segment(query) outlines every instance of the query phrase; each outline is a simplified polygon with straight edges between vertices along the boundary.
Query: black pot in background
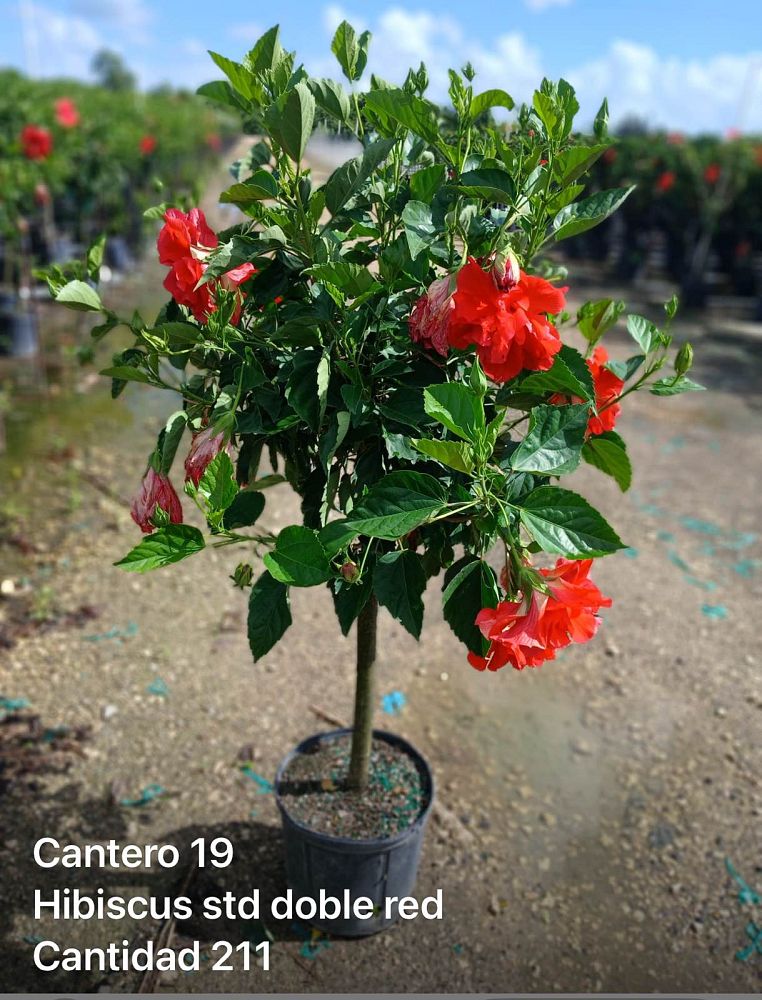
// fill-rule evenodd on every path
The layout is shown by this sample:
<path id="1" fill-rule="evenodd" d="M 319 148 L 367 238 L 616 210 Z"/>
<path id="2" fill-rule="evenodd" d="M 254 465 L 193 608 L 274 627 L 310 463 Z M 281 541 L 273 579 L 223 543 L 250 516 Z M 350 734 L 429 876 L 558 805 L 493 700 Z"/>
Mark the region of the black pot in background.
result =
<path id="1" fill-rule="evenodd" d="M 328 895 L 343 899 L 345 890 L 349 890 L 351 900 L 364 895 L 373 901 L 377 915 L 367 919 L 320 920 L 319 916 L 308 922 L 321 929 L 343 936 L 358 937 L 376 933 L 395 923 L 398 918 L 395 906 L 389 918 L 384 915 L 386 897 L 412 895 L 416 880 L 425 827 L 434 800 L 434 780 L 427 762 L 408 742 L 396 735 L 374 730 L 373 736 L 403 750 L 416 764 L 422 777 L 425 806 L 413 825 L 393 837 L 359 840 L 328 835 L 313 830 L 291 817 L 280 794 L 286 769 L 296 755 L 313 750 L 318 742 L 349 734 L 351 730 L 343 729 L 315 735 L 300 743 L 281 763 L 276 774 L 275 797 L 282 817 L 285 845 L 287 882 L 296 897 L 311 897 L 318 901 L 321 888 Z"/>

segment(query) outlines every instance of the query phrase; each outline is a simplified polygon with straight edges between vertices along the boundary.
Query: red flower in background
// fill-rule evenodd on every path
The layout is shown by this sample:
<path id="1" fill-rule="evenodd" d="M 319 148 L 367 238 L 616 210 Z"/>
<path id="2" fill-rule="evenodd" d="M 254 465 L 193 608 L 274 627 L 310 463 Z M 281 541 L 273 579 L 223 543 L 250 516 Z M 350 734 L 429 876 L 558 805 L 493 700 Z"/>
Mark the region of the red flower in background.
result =
<path id="1" fill-rule="evenodd" d="M 67 129 L 76 127 L 80 121 L 80 114 L 73 100 L 69 98 L 64 97 L 57 99 L 54 103 L 55 116 L 58 124 Z"/>
<path id="2" fill-rule="evenodd" d="M 52 134 L 44 127 L 28 124 L 22 130 L 20 138 L 24 155 L 29 159 L 37 161 L 46 159 L 51 155 L 53 147 Z"/>
<path id="3" fill-rule="evenodd" d="M 149 467 L 142 481 L 140 489 L 132 500 L 130 512 L 133 519 L 144 533 L 151 533 L 154 529 L 151 519 L 155 514 L 157 507 L 161 507 L 169 516 L 170 523 L 182 523 L 183 519 L 182 507 L 179 498 L 167 476 Z"/>
<path id="4" fill-rule="evenodd" d="M 222 433 L 214 433 L 213 428 L 207 428 L 193 435 L 191 445 L 184 464 L 186 482 L 190 481 L 197 487 L 211 461 L 217 456 L 224 446 L 226 436 Z"/>
<path id="5" fill-rule="evenodd" d="M 450 317 L 455 307 L 450 287 L 450 275 L 434 281 L 429 287 L 427 293 L 419 298 L 412 311 L 408 321 L 411 339 L 427 348 L 434 350 L 445 357 L 449 349 L 447 334 Z"/>
<path id="6" fill-rule="evenodd" d="M 666 138 L 667 144 L 679 146 L 685 144 L 685 137 L 683 133 L 678 131 L 675 131 L 667 133 Z"/>
<path id="7" fill-rule="evenodd" d="M 612 147 L 608 147 L 603 154 L 602 160 L 607 164 L 612 164 L 616 161 L 618 154 L 617 148 Z"/>
<path id="8" fill-rule="evenodd" d="M 564 308 L 566 288 L 556 288 L 544 279 L 519 272 L 518 282 L 507 291 L 500 291 L 489 273 L 485 272 L 473 258 L 458 273 L 454 305 L 447 327 L 447 339 L 451 347 L 466 349 L 474 346 L 484 371 L 489 378 L 498 383 L 507 381 L 523 370 L 544 371 L 552 366 L 554 356 L 562 346 L 558 332 L 547 318 L 547 314 L 556 314 Z"/>
<path id="9" fill-rule="evenodd" d="M 215 133 L 208 133 L 205 139 L 208 148 L 215 152 L 219 152 L 222 148 L 222 140 L 219 134 Z"/>
<path id="10" fill-rule="evenodd" d="M 149 156 L 154 152 L 157 146 L 157 140 L 153 135 L 147 134 L 140 139 L 139 148 L 142 155 Z"/>
<path id="11" fill-rule="evenodd" d="M 519 670 L 554 659 L 557 651 L 573 642 L 586 642 L 595 635 L 600 624 L 598 610 L 611 606 L 611 599 L 604 596 L 588 576 L 593 560 L 578 561 L 560 558 L 552 569 L 540 569 L 540 574 L 549 593 L 533 592 L 529 600 L 499 602 L 496 608 L 485 608 L 476 617 L 476 624 L 490 644 L 486 658 L 470 653 L 467 660 L 475 669 L 495 671 L 508 664 Z"/>
<path id="12" fill-rule="evenodd" d="M 712 163 L 707 166 L 704 171 L 704 178 L 707 183 L 711 185 L 716 184 L 720 177 L 721 173 L 721 169 L 719 165 L 715 163 Z"/>
<path id="13" fill-rule="evenodd" d="M 656 190 L 665 193 L 673 187 L 676 181 L 676 174 L 672 171 L 664 171 L 658 177 L 655 184 Z"/>
<path id="14" fill-rule="evenodd" d="M 211 313 L 216 311 L 215 288 L 219 286 L 228 291 L 234 291 L 257 271 L 252 264 L 246 263 L 227 272 L 218 279 L 196 288 L 206 269 L 205 258 L 218 244 L 217 236 L 207 223 L 202 209 L 194 208 L 188 214 L 175 209 L 168 209 L 164 216 L 165 224 L 158 235 L 157 244 L 160 262 L 172 268 L 164 281 L 164 286 L 178 303 L 189 308 L 198 322 L 205 323 Z M 236 308 L 230 320 L 234 324 L 239 321 L 242 305 L 242 294 L 238 294 Z"/>

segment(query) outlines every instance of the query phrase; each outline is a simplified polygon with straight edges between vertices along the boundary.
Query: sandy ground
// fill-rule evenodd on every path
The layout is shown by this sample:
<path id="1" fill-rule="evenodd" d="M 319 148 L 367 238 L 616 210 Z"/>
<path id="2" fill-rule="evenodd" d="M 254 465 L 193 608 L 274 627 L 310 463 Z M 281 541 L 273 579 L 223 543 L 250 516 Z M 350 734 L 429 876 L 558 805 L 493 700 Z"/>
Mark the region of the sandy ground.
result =
<path id="1" fill-rule="evenodd" d="M 762 888 L 759 846 L 762 688 L 758 636 L 762 570 L 759 496 L 762 447 L 759 349 L 753 340 L 722 338 L 707 324 L 687 324 L 702 359 L 697 376 L 714 391 L 672 399 L 629 398 L 620 425 L 637 469 L 629 494 L 587 466 L 575 475 L 577 487 L 606 513 L 633 548 L 597 563 L 596 582 L 615 600 L 598 638 L 536 671 L 477 674 L 440 617 L 438 583 L 431 583 L 423 634 L 419 645 L 386 616 L 382 618 L 379 694 L 403 691 L 407 705 L 395 718 L 378 709 L 378 724 L 406 736 L 429 757 L 439 786 L 439 807 L 427 835 L 417 893 L 444 889 L 444 920 L 401 924 L 379 936 L 357 941 L 315 939 L 304 926 L 273 922 L 270 972 L 212 971 L 208 956 L 200 973 L 165 976 L 158 989 L 169 992 L 566 991 L 755 992 L 762 958 L 735 960 L 754 910 L 740 905 L 724 864 L 727 857 L 753 887 Z M 5 466 L 3 573 L 18 589 L 0 604 L 4 621 L 30 610 L 39 622 L 1 653 L 0 694 L 27 700 L 46 726 L 91 726 L 82 754 L 63 754 L 69 770 L 29 775 L 4 790 L 0 988 L 5 991 L 134 991 L 140 976 L 36 972 L 30 956 L 39 937 L 78 947 L 155 936 L 158 924 L 33 921 L 32 890 L 69 887 L 115 894 L 171 894 L 182 880 L 194 838 L 230 837 L 236 849 L 231 868 L 197 875 L 192 892 L 263 890 L 267 898 L 284 890 L 279 825 L 273 797 L 238 767 L 242 749 L 255 773 L 269 780 L 289 747 L 322 727 L 315 706 L 345 720 L 351 712 L 353 643 L 340 637 L 327 591 L 293 593 L 294 626 L 264 662 L 252 664 L 244 634 L 246 598 L 227 580 L 242 550 L 208 551 L 176 568 L 137 578 L 110 567 L 137 539 L 122 496 L 130 496 L 168 401 L 134 387 L 114 405 L 98 389 L 39 410 L 29 439 L 36 462 L 22 467 L 12 448 Z M 36 868 L 30 847 L 43 834 L 67 842 L 175 843 L 184 851 L 177 871 L 83 872 Z M 179 937 L 256 941 L 259 929 L 241 922 L 179 927 Z M 298 505 L 287 487 L 271 491 L 263 521 L 273 529 L 298 519 Z M 119 805 L 155 783 L 165 792 L 145 807 Z M 74 625 L 83 606 L 98 616 Z"/>

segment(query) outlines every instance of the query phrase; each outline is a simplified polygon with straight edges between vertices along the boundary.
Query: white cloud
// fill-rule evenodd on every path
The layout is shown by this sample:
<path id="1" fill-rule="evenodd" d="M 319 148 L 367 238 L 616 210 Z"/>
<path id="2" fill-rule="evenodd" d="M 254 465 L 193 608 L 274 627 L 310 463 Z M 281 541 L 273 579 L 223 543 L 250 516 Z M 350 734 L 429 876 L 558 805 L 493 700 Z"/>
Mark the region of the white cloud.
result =
<path id="1" fill-rule="evenodd" d="M 87 18 L 63 14 L 40 4 L 26 4 L 21 7 L 21 25 L 24 42 L 24 68 L 34 76 L 55 76 L 88 77 L 90 73 L 90 63 L 94 54 L 106 44 L 98 31 Z"/>
<path id="2" fill-rule="evenodd" d="M 580 125 L 590 123 L 604 96 L 608 98 L 613 123 L 634 114 L 657 126 L 695 132 L 703 130 L 721 132 L 736 125 L 748 130 L 762 130 L 762 52 L 739 55 L 720 54 L 703 60 L 661 55 L 649 47 L 622 39 L 613 41 L 602 55 L 586 62 L 554 61 L 552 65 L 519 31 L 501 35 L 486 44 L 466 32 L 460 23 L 449 17 L 394 5 L 381 12 L 371 24 L 365 24 L 353 13 L 333 4 L 323 9 L 323 25 L 329 35 L 344 16 L 359 28 L 368 26 L 373 32 L 368 68 L 392 82 L 401 82 L 410 66 L 416 67 L 422 59 L 428 67 L 432 100 L 447 100 L 448 67 L 460 68 L 469 60 L 477 70 L 475 85 L 480 89 L 503 87 L 518 101 L 527 100 L 544 75 L 565 77 L 576 87 L 581 104 Z M 323 75 L 339 75 L 335 61 L 323 57 L 307 62 L 312 70 Z M 573 0 L 524 0 L 534 11 L 553 5 L 566 5 Z"/>
<path id="3" fill-rule="evenodd" d="M 148 36 L 148 29 L 154 19 L 155 14 L 143 0 L 71 0 L 70 9 L 73 18 L 82 17 L 91 22 L 99 22 L 108 27 L 110 31 L 116 30 L 130 41 L 137 42 L 145 42 Z"/>
<path id="4" fill-rule="evenodd" d="M 562 7 L 569 6 L 574 0 L 524 0 L 525 6 L 531 11 L 536 12 L 540 12 L 553 7 Z"/>

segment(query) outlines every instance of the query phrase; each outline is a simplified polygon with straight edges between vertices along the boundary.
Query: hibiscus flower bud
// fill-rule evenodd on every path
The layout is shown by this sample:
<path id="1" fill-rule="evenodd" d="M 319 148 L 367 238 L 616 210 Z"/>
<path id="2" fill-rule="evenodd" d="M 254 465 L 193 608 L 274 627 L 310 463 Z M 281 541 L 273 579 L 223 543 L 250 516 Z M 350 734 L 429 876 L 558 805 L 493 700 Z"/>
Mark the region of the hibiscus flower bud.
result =
<path id="1" fill-rule="evenodd" d="M 484 397 L 487 391 L 488 385 L 487 379 L 477 357 L 472 366 L 469 377 L 470 386 L 480 397 Z"/>
<path id="2" fill-rule="evenodd" d="M 182 507 L 179 499 L 171 483 L 166 475 L 149 466 L 140 487 L 131 504 L 130 512 L 133 519 L 144 533 L 150 533 L 155 529 L 154 518 L 158 507 L 164 512 L 168 523 L 182 523 L 183 519 Z"/>
<path id="3" fill-rule="evenodd" d="M 496 254 L 492 265 L 491 272 L 496 287 L 502 291 L 509 291 L 517 285 L 520 279 L 521 274 L 518 261 L 514 253 L 510 250 Z"/>
<path id="4" fill-rule="evenodd" d="M 209 427 L 193 435 L 190 448 L 184 464 L 186 482 L 192 482 L 194 486 L 198 487 L 199 483 L 211 461 L 217 456 L 224 446 L 225 440 L 224 433 L 215 432 L 213 428 Z"/>
<path id="5" fill-rule="evenodd" d="M 693 362 L 693 349 L 690 342 L 685 342 L 680 348 L 675 358 L 674 367 L 678 376 L 683 376 L 692 368 Z"/>
<path id="6" fill-rule="evenodd" d="M 409 329 L 412 340 L 445 356 L 448 352 L 447 334 L 450 315 L 454 307 L 453 298 L 450 288 L 450 275 L 433 281 L 426 294 L 417 301 L 409 318 Z"/>
<path id="7" fill-rule="evenodd" d="M 347 560 L 342 566 L 340 571 L 343 578 L 349 583 L 353 583 L 360 577 L 360 571 L 358 566 L 351 560 Z"/>
<path id="8" fill-rule="evenodd" d="M 251 565 L 247 563 L 240 563 L 236 568 L 234 572 L 230 577 L 236 587 L 240 589 L 244 589 L 251 584 L 253 577 L 253 569 Z"/>

